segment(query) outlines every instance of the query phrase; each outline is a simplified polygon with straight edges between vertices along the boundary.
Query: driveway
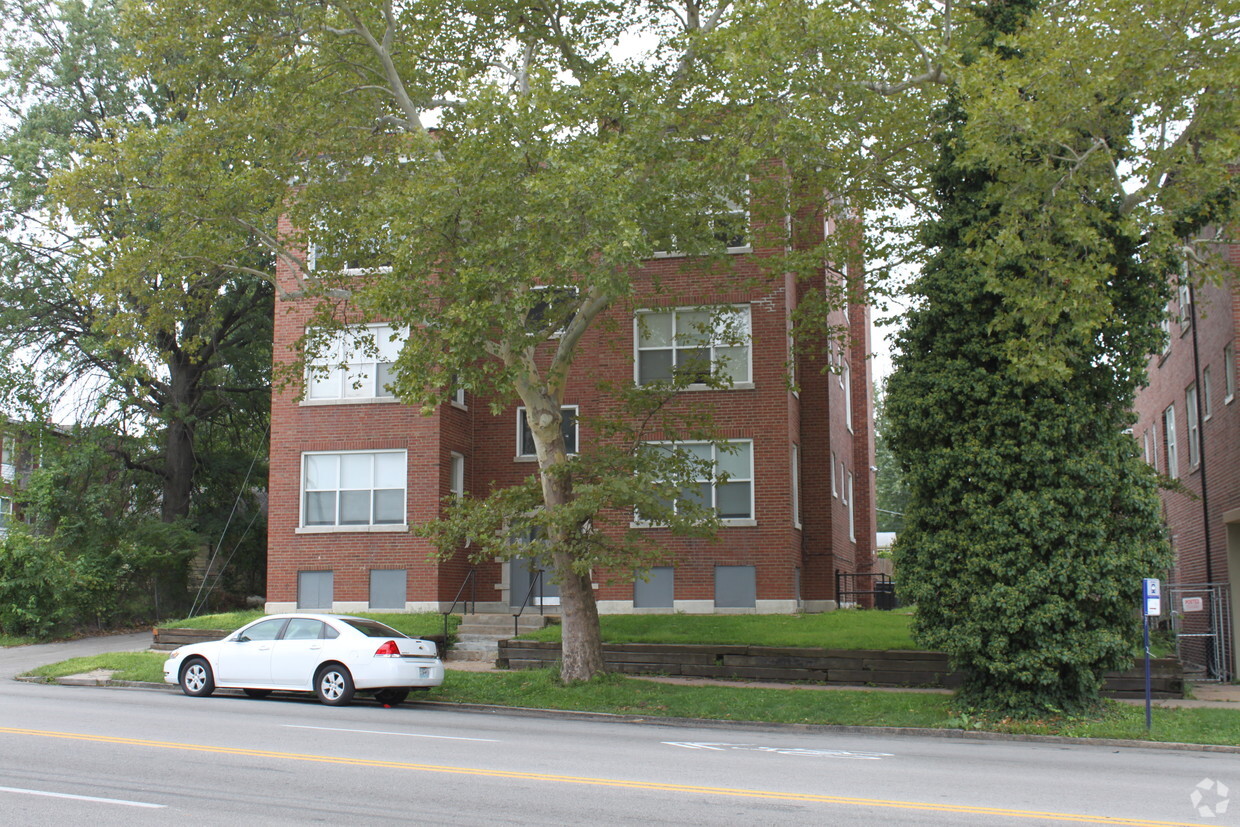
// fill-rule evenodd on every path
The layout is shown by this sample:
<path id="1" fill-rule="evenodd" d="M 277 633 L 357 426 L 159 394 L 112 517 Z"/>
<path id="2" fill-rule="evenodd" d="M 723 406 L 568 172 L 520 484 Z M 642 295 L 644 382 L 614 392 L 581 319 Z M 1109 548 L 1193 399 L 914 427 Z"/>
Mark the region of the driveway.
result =
<path id="1" fill-rule="evenodd" d="M 7 680 L 39 666 L 81 656 L 87 656 L 119 651 L 143 651 L 150 648 L 152 641 L 151 631 L 136 633 L 86 638 L 64 642 L 0 648 L 0 679 Z"/>

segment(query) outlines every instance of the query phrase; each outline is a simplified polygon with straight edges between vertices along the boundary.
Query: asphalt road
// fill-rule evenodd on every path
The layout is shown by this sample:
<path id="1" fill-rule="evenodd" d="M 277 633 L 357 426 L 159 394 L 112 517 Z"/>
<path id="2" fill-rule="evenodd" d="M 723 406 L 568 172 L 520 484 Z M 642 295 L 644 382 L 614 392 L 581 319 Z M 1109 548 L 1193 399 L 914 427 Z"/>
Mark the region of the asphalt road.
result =
<path id="1" fill-rule="evenodd" d="M 7 824 L 140 824 L 178 821 L 199 824 L 389 824 L 742 824 L 767 823 L 942 825 L 1068 824 L 1240 824 L 1240 807 L 1220 809 L 1225 798 L 1240 797 L 1240 758 L 1233 754 L 1107 747 L 800 732 L 787 730 L 656 726 L 461 711 L 412 703 L 388 710 L 368 701 L 338 710 L 288 696 L 257 700 L 222 692 L 207 700 L 150 690 L 34 685 L 0 679 L 0 822 Z M 0 675 L 13 671 L 9 663 L 32 655 L 0 651 Z M 1230 790 L 1220 798 L 1218 781 Z"/>

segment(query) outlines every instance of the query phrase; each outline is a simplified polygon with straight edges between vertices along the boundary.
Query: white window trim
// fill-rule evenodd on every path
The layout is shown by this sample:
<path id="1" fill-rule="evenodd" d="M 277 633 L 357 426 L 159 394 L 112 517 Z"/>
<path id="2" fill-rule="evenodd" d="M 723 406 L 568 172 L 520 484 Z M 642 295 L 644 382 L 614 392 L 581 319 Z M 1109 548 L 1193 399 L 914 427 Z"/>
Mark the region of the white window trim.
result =
<path id="1" fill-rule="evenodd" d="M 837 459 L 836 451 L 832 450 L 831 455 L 830 478 L 831 476 L 831 492 L 833 497 L 839 499 L 839 488 L 836 475 Z"/>
<path id="2" fill-rule="evenodd" d="M 855 523 L 854 500 L 853 494 L 854 480 L 853 474 L 850 472 L 847 476 L 847 491 L 849 538 L 854 543 L 856 542 Z"/>
<path id="3" fill-rule="evenodd" d="M 1163 415 L 1167 457 L 1167 476 L 1173 479 L 1177 479 L 1179 475 L 1178 462 L 1178 449 L 1176 437 L 1176 421 L 1174 403 L 1166 408 Z"/>
<path id="4" fill-rule="evenodd" d="M 516 426 L 515 436 L 516 440 L 514 461 L 521 462 L 537 462 L 537 454 L 522 454 L 523 430 L 522 426 L 526 416 L 526 407 L 518 406 L 515 420 Z M 573 423 L 576 451 L 569 452 L 569 456 L 577 456 L 580 450 L 580 422 L 578 405 L 562 405 L 561 413 L 572 410 L 573 416 Z"/>
<path id="5" fill-rule="evenodd" d="M 854 427 L 852 405 L 851 370 L 849 363 L 844 362 L 842 367 L 841 378 L 841 382 L 844 392 L 844 418 L 845 424 L 849 433 L 854 433 Z"/>
<path id="6" fill-rule="evenodd" d="M 751 253 L 753 249 L 752 242 L 753 231 L 752 222 L 752 215 L 748 205 L 750 198 L 750 192 L 747 186 L 745 192 L 746 204 L 744 208 L 729 199 L 726 202 L 725 206 L 735 208 L 730 210 L 725 214 L 730 215 L 744 214 L 745 237 L 748 243 L 740 246 L 728 246 L 724 247 L 725 254 L 734 255 Z M 656 259 L 687 257 L 689 254 L 675 250 L 667 250 L 665 251 L 654 251 L 651 256 Z M 748 174 L 745 180 L 749 180 Z M 675 242 L 674 237 L 671 241 Z"/>
<path id="7" fill-rule="evenodd" d="M 1151 424 L 1150 430 L 1152 447 L 1152 460 L 1151 464 L 1156 474 L 1159 470 L 1160 463 L 1159 461 L 1160 445 L 1158 437 L 1158 427 L 1157 420 Z"/>
<path id="8" fill-rule="evenodd" d="M 299 513 L 297 533 L 305 533 L 402 532 L 408 530 L 408 452 L 404 449 L 379 449 L 375 450 L 313 451 L 306 451 L 301 454 L 299 474 Z M 367 455 L 390 454 L 398 454 L 403 458 L 402 466 L 406 469 L 402 482 L 403 519 L 401 523 L 342 525 L 306 525 L 306 459 L 310 456 L 338 456 L 363 454 Z M 342 490 L 362 490 L 336 488 L 337 497 Z M 337 519 L 339 515 L 339 505 L 337 505 Z"/>
<path id="9" fill-rule="evenodd" d="M 1199 402 L 1197 388 L 1194 384 L 1187 387 L 1185 391 L 1186 414 L 1186 429 L 1187 435 L 1189 468 L 1195 468 L 1200 463 L 1200 446 L 1197 416 L 1197 406 Z"/>
<path id="10" fill-rule="evenodd" d="M 1171 302 L 1169 299 L 1164 305 L 1162 317 L 1160 321 L 1160 328 L 1164 334 L 1164 340 L 1161 355 L 1165 358 L 1170 352 L 1172 344 L 1171 321 L 1172 310 Z"/>
<path id="11" fill-rule="evenodd" d="M 1236 393 L 1234 343 L 1230 343 L 1223 348 L 1224 381 L 1225 395 L 1224 404 L 1229 404 L 1234 400 Z"/>
<path id="12" fill-rule="evenodd" d="M 756 483 L 755 472 L 756 464 L 755 448 L 752 439 L 722 440 L 727 444 L 749 444 L 750 468 L 748 478 L 734 477 L 729 481 L 749 482 L 750 486 L 749 518 L 720 518 L 719 524 L 726 527 L 754 527 L 758 525 L 756 517 Z M 717 467 L 719 448 L 712 443 L 686 441 L 682 442 L 660 441 L 650 441 L 643 444 L 652 445 L 712 445 L 712 456 Z M 648 522 L 635 518 L 629 525 L 633 528 L 666 528 L 662 525 Z M 715 501 L 716 485 L 711 484 L 712 506 L 717 508 Z M 696 482 L 706 482 L 706 480 L 696 480 Z"/>
<path id="13" fill-rule="evenodd" d="M 346 276 L 356 276 L 391 273 L 394 268 L 390 265 L 383 265 L 375 267 L 349 267 L 346 261 L 345 266 L 336 272 Z M 312 241 L 307 245 L 306 266 L 308 271 L 313 272 L 317 271 L 318 245 Z"/>
<path id="14" fill-rule="evenodd" d="M 748 303 L 730 304 L 666 307 L 668 308 L 645 308 L 635 311 L 633 319 L 633 380 L 635 385 L 641 386 L 640 365 L 640 355 L 642 351 L 673 350 L 673 363 L 675 356 L 676 316 L 683 312 L 695 312 L 709 309 L 712 313 L 719 308 L 728 307 L 745 312 L 749 330 L 748 339 L 744 345 L 717 345 L 724 348 L 745 346 L 746 350 L 746 381 L 734 381 L 730 387 L 716 388 L 700 383 L 690 384 L 683 390 L 692 391 L 707 391 L 752 390 L 755 386 L 753 380 L 753 318 L 752 305 Z M 662 314 L 673 313 L 673 344 L 669 347 L 642 347 L 640 343 L 641 339 L 641 325 L 639 321 L 640 316 Z M 716 343 L 710 343 L 712 373 L 716 364 L 715 353 Z"/>
<path id="15" fill-rule="evenodd" d="M 1202 417 L 1203 421 L 1209 421 L 1213 414 L 1211 397 L 1212 395 L 1212 379 L 1210 366 L 1208 365 L 1202 369 L 1201 382 L 1200 404 L 1202 405 Z"/>
<path id="16" fill-rule="evenodd" d="M 303 378 L 303 398 L 300 404 L 306 406 L 353 404 L 399 403 L 399 399 L 393 394 L 378 394 L 379 366 L 394 364 L 394 362 L 380 361 L 377 353 L 373 361 L 361 362 L 344 362 L 331 357 L 307 360 Z M 333 374 L 339 372 L 339 396 L 323 396 L 312 398 L 313 374 L 323 367 L 329 368 Z M 388 323 L 372 323 L 365 326 L 376 347 L 381 348 L 386 343 L 393 343 L 380 337 L 398 335 L 397 345 L 402 347 L 409 334 L 408 329 Z M 372 382 L 371 395 L 347 396 L 350 370 L 355 366 L 360 370 L 366 369 L 374 374 L 367 380 Z M 334 335 L 331 348 L 343 357 L 342 350 L 346 343 L 355 344 L 359 339 L 351 335 L 349 330 L 340 330 Z M 346 364 L 349 369 L 340 369 L 340 364 Z M 305 334 L 310 337 L 314 333 L 308 329 Z"/>
<path id="17" fill-rule="evenodd" d="M 449 482 L 450 493 L 456 498 L 464 497 L 465 491 L 465 459 L 464 455 L 454 451 L 450 452 L 450 484 Z"/>
<path id="18" fill-rule="evenodd" d="M 792 519 L 794 528 L 802 529 L 800 470 L 801 466 L 800 449 L 799 444 L 791 444 L 791 463 Z"/>

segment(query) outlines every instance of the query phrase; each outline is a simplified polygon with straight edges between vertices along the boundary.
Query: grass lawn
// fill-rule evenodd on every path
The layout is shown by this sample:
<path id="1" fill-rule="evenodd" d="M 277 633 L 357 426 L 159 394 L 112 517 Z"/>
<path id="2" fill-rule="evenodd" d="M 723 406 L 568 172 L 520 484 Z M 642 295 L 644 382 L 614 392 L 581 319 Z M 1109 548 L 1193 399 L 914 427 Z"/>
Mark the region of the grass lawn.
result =
<path id="1" fill-rule="evenodd" d="M 33 644 L 37 642 L 34 638 L 12 635 L 0 634 L 0 648 Z"/>
<path id="2" fill-rule="evenodd" d="M 354 616 L 372 618 L 412 637 L 443 634 L 443 615 L 433 612 L 411 613 L 390 613 L 358 612 Z M 264 616 L 264 611 L 255 610 L 197 616 L 193 618 L 170 621 L 160 624 L 160 629 L 172 629 L 179 628 L 233 630 Z M 448 621 L 448 631 L 451 636 L 459 623 L 459 616 L 450 615 Z"/>
<path id="3" fill-rule="evenodd" d="M 603 640 L 608 643 L 710 644 L 726 643 L 782 647 L 811 647 L 841 649 L 917 649 L 908 630 L 913 615 L 908 611 L 851 610 L 795 615 L 604 615 L 600 618 Z M 556 642 L 560 641 L 560 626 L 550 626 L 521 636 L 522 639 Z"/>
<path id="4" fill-rule="evenodd" d="M 1155 709 L 1152 735 L 1145 733 L 1143 707 L 1108 701 L 1097 718 L 1026 721 L 982 721 L 952 712 L 952 696 L 923 693 L 850 690 L 766 689 L 737 686 L 690 686 L 659 683 L 614 674 L 571 686 L 561 686 L 549 669 L 493 673 L 449 672 L 445 685 L 417 697 L 439 701 L 650 716 L 762 722 L 934 728 L 961 728 L 1028 734 L 1230 745 L 1240 744 L 1240 709 Z M 29 673 L 50 678 L 102 669 L 118 670 L 114 679 L 161 682 L 164 653 L 113 653 L 70 660 L 40 668 Z"/>

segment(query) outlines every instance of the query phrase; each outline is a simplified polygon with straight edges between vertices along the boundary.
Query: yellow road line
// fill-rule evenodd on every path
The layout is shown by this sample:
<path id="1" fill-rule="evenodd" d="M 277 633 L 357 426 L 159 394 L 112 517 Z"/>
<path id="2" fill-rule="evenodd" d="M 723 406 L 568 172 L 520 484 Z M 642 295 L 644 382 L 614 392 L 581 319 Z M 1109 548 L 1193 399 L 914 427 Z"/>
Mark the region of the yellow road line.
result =
<path id="1" fill-rule="evenodd" d="M 1188 823 L 960 805 L 731 788 L 688 785 L 464 767 L 458 767 L 218 746 L 20 728 L 0 727 L 0 734 L 23 735 L 112 744 L 240 756 L 395 769 L 530 781 L 576 784 L 661 792 L 670 792 L 856 806 L 1057 821 L 1087 824 L 1122 825 L 1129 827 L 1193 827 Z"/>

